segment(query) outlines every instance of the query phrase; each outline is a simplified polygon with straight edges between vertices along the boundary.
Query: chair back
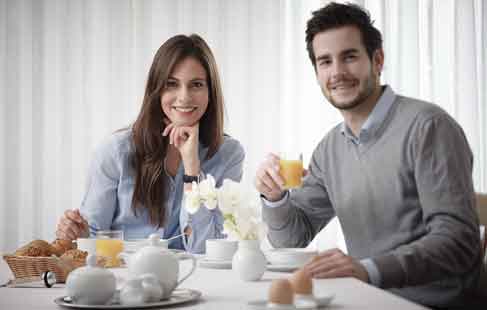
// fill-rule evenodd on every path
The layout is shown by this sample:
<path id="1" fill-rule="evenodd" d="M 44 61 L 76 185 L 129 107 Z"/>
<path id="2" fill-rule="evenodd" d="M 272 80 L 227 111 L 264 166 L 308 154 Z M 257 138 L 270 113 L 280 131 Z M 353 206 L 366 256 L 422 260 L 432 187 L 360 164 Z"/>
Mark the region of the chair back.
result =
<path id="1" fill-rule="evenodd" d="M 487 194 L 485 193 L 476 193 L 476 200 L 477 210 L 479 217 L 480 225 L 487 227 Z"/>

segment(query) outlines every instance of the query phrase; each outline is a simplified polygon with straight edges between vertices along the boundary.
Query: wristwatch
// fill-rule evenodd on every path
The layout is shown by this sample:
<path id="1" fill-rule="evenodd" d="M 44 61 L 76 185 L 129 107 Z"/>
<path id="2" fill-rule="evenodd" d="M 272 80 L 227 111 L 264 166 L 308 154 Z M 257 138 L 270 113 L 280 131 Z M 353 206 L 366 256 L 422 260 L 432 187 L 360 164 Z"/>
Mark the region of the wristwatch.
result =
<path id="1" fill-rule="evenodd" d="M 199 174 L 198 176 L 191 176 L 184 174 L 183 177 L 183 183 L 190 183 L 195 182 L 199 183 L 200 178 Z"/>

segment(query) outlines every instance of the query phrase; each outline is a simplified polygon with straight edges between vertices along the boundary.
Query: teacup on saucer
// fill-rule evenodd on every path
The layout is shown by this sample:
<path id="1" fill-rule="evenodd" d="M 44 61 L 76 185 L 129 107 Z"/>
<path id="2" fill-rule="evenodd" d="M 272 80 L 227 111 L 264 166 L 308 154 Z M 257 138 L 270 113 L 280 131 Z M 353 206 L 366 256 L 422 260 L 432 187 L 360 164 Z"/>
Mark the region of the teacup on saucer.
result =
<path id="1" fill-rule="evenodd" d="M 238 241 L 234 240 L 220 239 L 207 239 L 206 242 L 206 253 L 205 258 L 210 261 L 232 261 L 233 256 L 237 250 L 238 246 Z"/>
<path id="2" fill-rule="evenodd" d="M 319 253 L 315 250 L 303 248 L 279 248 L 277 249 L 271 249 L 265 252 L 266 258 L 271 265 L 286 266 L 291 266 L 300 268 L 312 259 L 315 256 Z"/>

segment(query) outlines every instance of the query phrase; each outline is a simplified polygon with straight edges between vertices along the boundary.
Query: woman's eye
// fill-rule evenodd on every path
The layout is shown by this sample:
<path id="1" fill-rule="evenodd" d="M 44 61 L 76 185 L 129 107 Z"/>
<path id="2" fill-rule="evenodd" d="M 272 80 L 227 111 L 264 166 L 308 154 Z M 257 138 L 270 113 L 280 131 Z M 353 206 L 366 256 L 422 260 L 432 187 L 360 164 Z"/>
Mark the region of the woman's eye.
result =
<path id="1" fill-rule="evenodd" d="M 204 87 L 205 86 L 203 82 L 198 81 L 194 81 L 196 82 L 193 82 L 193 87 L 198 88 Z"/>
<path id="2" fill-rule="evenodd" d="M 177 83 L 174 81 L 167 81 L 165 85 L 165 88 L 173 88 L 177 86 Z"/>

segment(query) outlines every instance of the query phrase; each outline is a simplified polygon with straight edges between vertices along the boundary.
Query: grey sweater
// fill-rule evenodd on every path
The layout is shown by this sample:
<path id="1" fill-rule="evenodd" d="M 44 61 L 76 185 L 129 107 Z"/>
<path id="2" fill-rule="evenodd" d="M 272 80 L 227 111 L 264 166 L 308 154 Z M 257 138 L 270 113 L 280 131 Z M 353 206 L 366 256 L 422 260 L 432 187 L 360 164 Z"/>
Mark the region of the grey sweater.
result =
<path id="1" fill-rule="evenodd" d="M 472 181 L 472 154 L 462 129 L 445 111 L 435 105 L 405 97 L 397 96 L 384 121 L 373 137 L 362 144 L 357 145 L 345 137 L 338 126 L 331 130 L 317 146 L 310 161 L 309 172 L 300 189 L 292 191 L 285 205 L 277 208 L 263 207 L 263 216 L 269 227 L 268 239 L 276 247 L 305 247 L 335 214 L 341 223 L 349 254 L 357 259 L 370 258 L 377 265 L 381 278 L 381 287 L 415 301 L 430 306 L 450 306 L 462 304 L 466 294 L 476 285 L 481 266 L 481 255 L 478 218 L 475 210 L 474 191 Z"/>

